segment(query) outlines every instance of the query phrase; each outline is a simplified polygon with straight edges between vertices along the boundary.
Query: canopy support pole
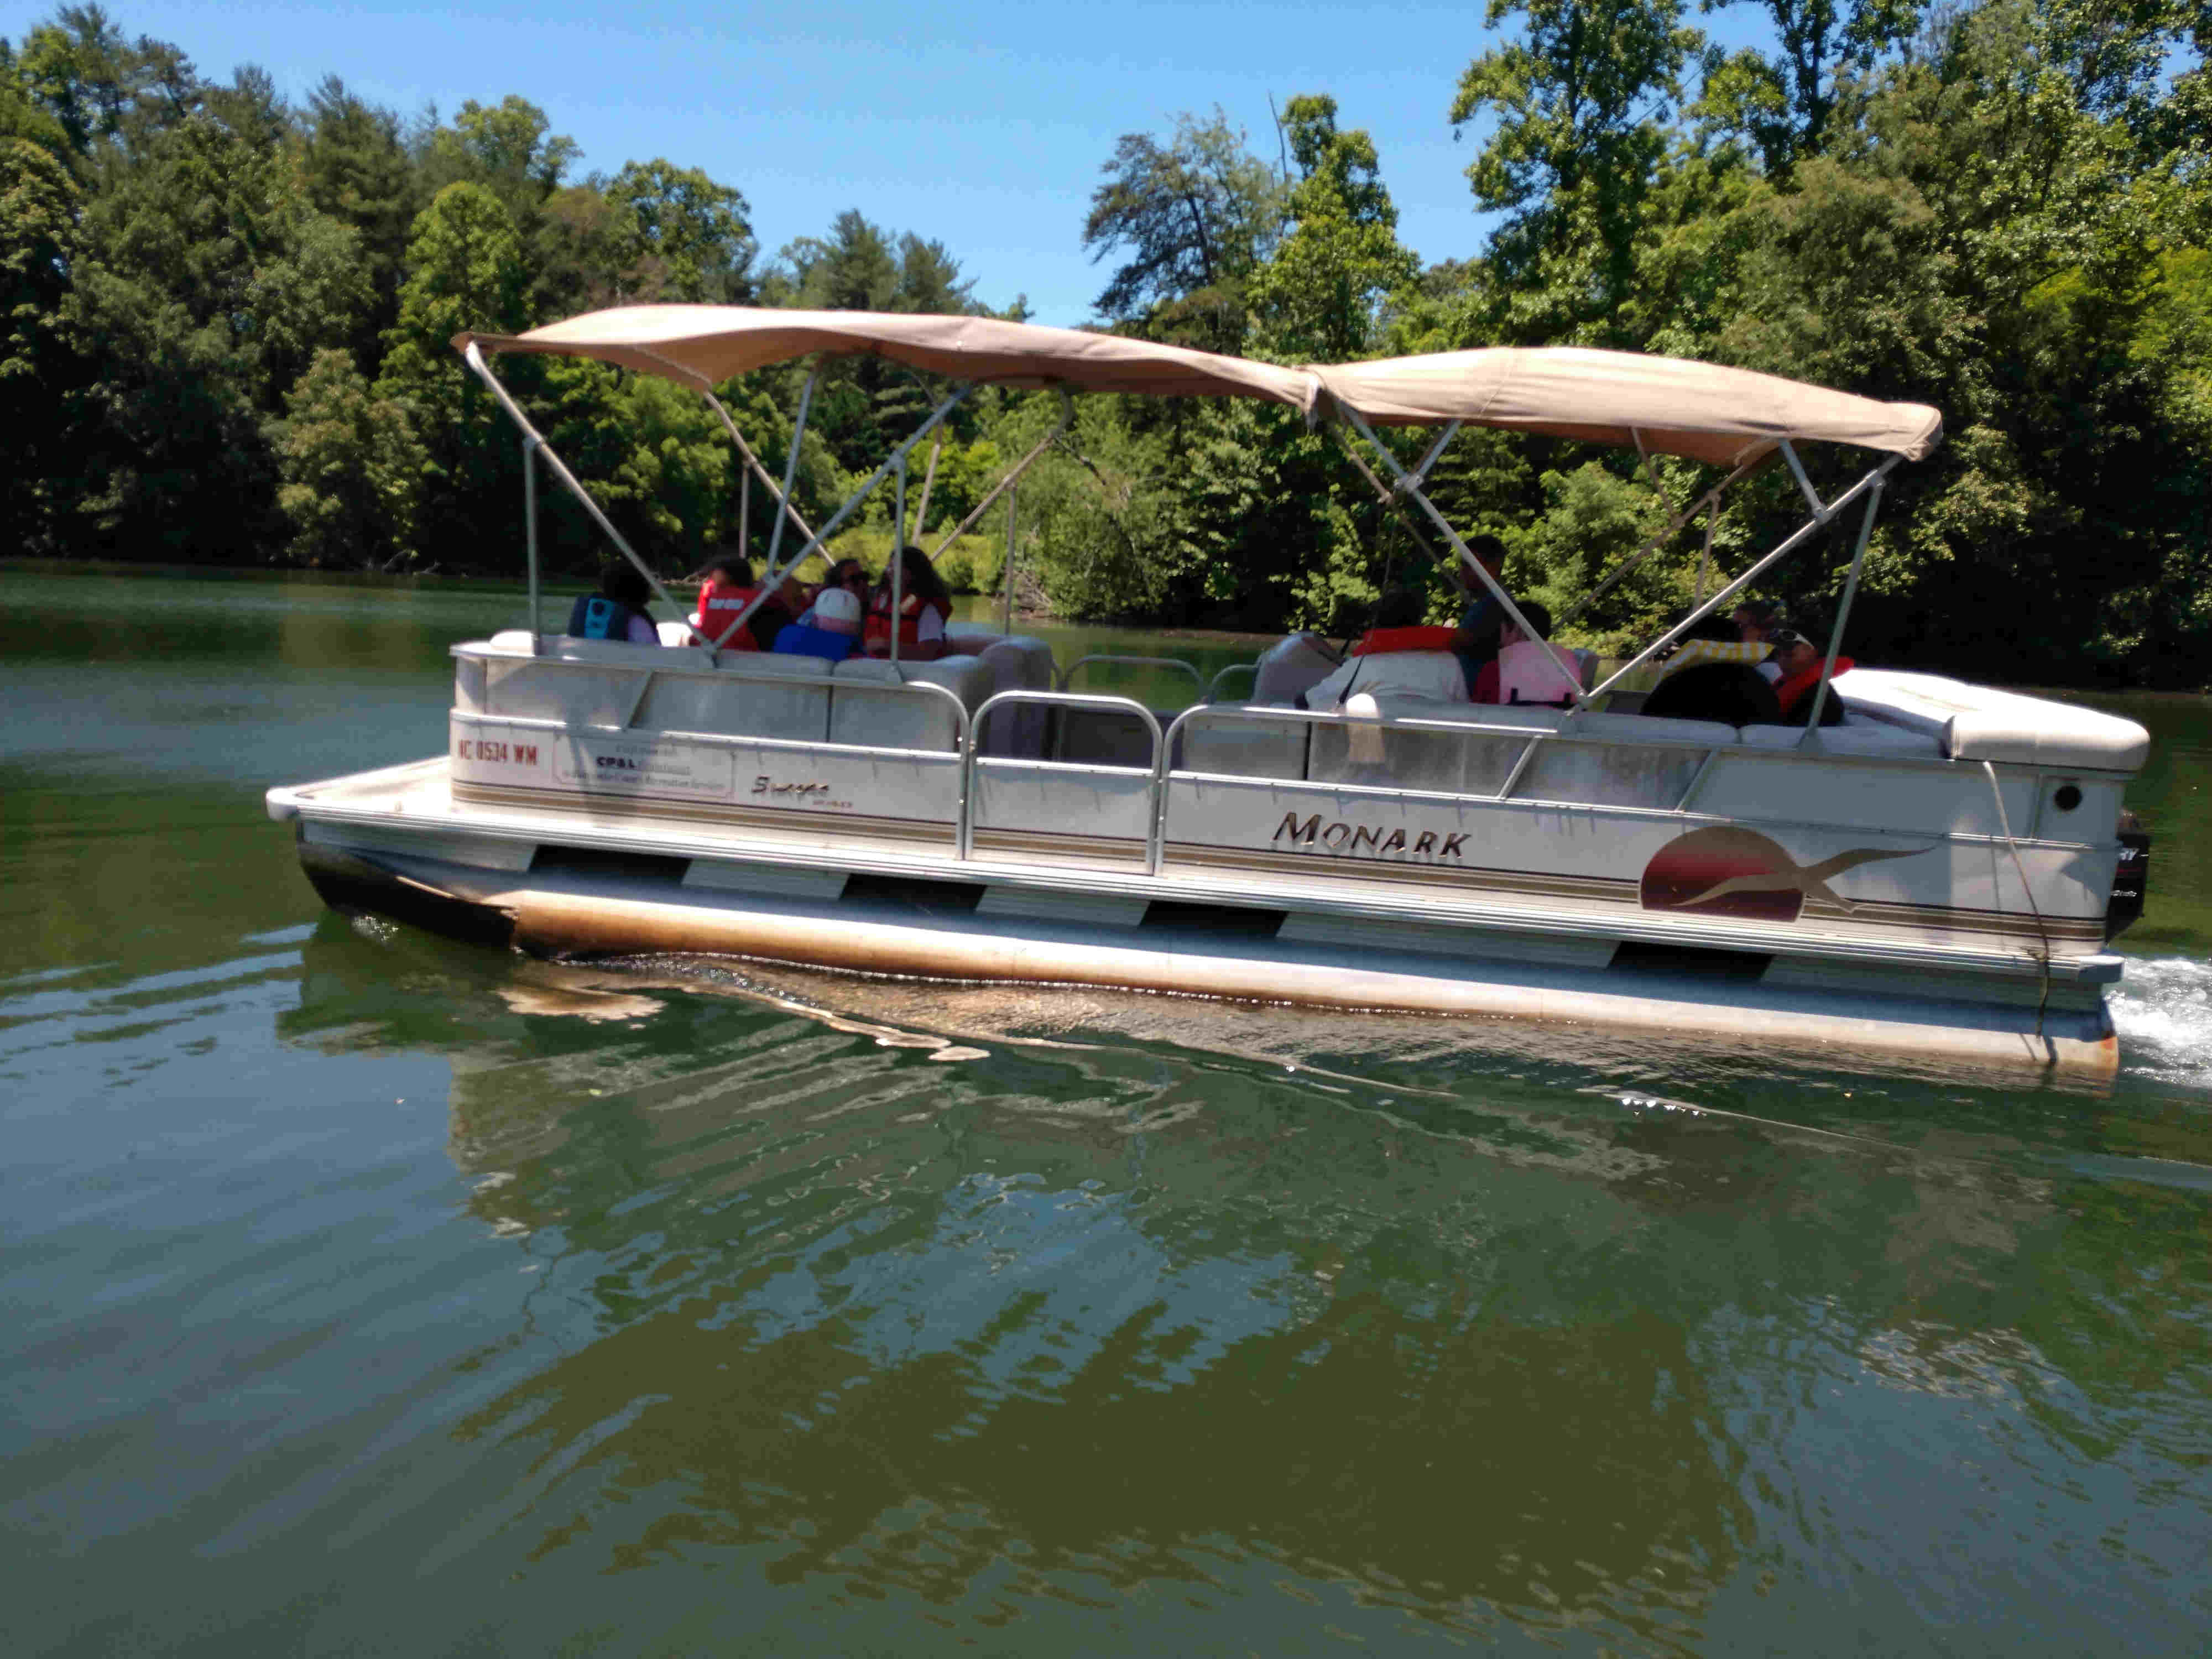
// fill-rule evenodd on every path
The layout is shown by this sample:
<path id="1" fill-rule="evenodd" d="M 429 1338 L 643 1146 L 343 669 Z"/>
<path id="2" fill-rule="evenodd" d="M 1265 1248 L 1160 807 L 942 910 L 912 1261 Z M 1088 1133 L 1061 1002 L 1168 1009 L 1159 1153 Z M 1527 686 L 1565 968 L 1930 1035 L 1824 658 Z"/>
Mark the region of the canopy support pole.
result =
<path id="1" fill-rule="evenodd" d="M 903 557 L 907 474 L 907 453 L 903 447 L 896 454 L 894 517 L 898 532 L 890 553 L 891 587 L 891 606 L 889 659 L 896 672 L 899 661 L 899 635 L 903 593 Z"/>
<path id="2" fill-rule="evenodd" d="M 1863 561 L 1885 488 L 1884 480 L 1878 475 L 1868 492 L 1867 503 L 1842 596 L 1817 684 L 1805 733 L 1799 742 L 1799 748 L 1808 747 L 1820 726 L 1848 617 L 1854 603 Z"/>
<path id="3" fill-rule="evenodd" d="M 1693 605 L 1702 603 L 1711 562 L 1712 544 L 1717 526 L 1718 503 L 1714 501 L 1706 514 L 1706 525 L 1702 541 L 1701 558 L 1693 594 Z"/>
<path id="4" fill-rule="evenodd" d="M 1016 529 L 1017 523 L 1018 489 L 1010 487 L 1007 492 L 1007 532 L 1006 552 L 1002 567 L 1002 636 L 1010 636 L 1013 601 L 1013 574 L 1017 547 Z"/>
<path id="5" fill-rule="evenodd" d="M 1838 503 L 1836 507 L 1826 507 L 1814 487 L 1793 445 L 1788 439 L 1782 439 L 1778 446 L 1802 493 L 1814 514 L 1816 522 L 1824 523 L 1842 503 Z"/>
<path id="6" fill-rule="evenodd" d="M 1365 459 L 1339 434 L 1340 448 L 1372 489 L 1379 503 L 1394 514 L 1408 533 L 1417 550 L 1441 574 L 1449 574 L 1449 562 L 1437 553 L 1422 533 L 1419 525 L 1405 508 L 1397 494 L 1376 475 Z"/>
<path id="7" fill-rule="evenodd" d="M 738 532 L 738 556 L 749 562 L 750 501 L 751 474 L 749 470 L 741 469 L 741 493 Z"/>
<path id="8" fill-rule="evenodd" d="M 1718 608 L 1756 577 L 1796 550 L 1825 525 L 1825 519 L 1816 519 L 1802 526 L 1744 574 L 1717 591 L 1711 599 L 1696 606 L 1690 614 L 1597 686 L 1589 694 L 1594 698 L 1607 691 L 1620 680 L 1686 634 L 1690 628 Z M 1903 457 L 1893 455 L 1849 488 L 1829 508 L 1830 516 L 1880 483 Z"/>
<path id="9" fill-rule="evenodd" d="M 1717 513 L 1724 490 L 1765 464 L 1764 458 L 1741 465 L 1674 516 L 1633 554 L 1605 576 L 1595 587 L 1571 606 L 1557 620 L 1554 627 L 1562 629 L 1595 605 L 1599 600 L 1679 533 L 1701 509 Z"/>
<path id="10" fill-rule="evenodd" d="M 1525 637 L 1533 640 L 1541 637 L 1527 621 L 1516 604 L 1476 558 L 1394 453 L 1381 443 L 1362 415 L 1347 405 L 1340 405 L 1345 415 L 1378 453 L 1396 480 L 1400 490 L 1418 502 L 1462 562 L 1474 574 Z M 1562 665 L 1558 676 L 1569 690 L 1569 701 L 1577 708 L 1587 703 L 1580 686 Z"/>
<path id="11" fill-rule="evenodd" d="M 774 480 L 711 388 L 702 388 L 702 398 L 719 416 L 744 462 L 744 476 L 748 481 L 756 475 L 802 535 L 812 534 L 804 517 L 789 501 L 786 492 L 779 491 Z"/>
<path id="12" fill-rule="evenodd" d="M 1429 472 L 1461 428 L 1462 422 L 1455 419 L 1447 422 L 1410 476 L 1414 487 L 1424 487 Z"/>
<path id="13" fill-rule="evenodd" d="M 903 480 L 906 458 L 915 444 L 927 436 L 966 398 L 973 386 L 962 384 L 941 402 L 920 428 L 900 445 L 866 482 L 862 483 L 820 530 L 811 532 L 806 543 L 786 562 L 777 564 L 777 548 L 785 520 L 780 515 L 757 592 L 724 632 L 722 638 L 729 638 L 774 592 L 783 578 L 824 544 L 895 468 Z M 795 468 L 801 431 L 814 378 L 811 375 L 805 392 L 802 394 L 799 421 L 794 430 L 791 464 Z"/>
<path id="14" fill-rule="evenodd" d="M 780 499 L 787 504 L 793 486 L 812 398 L 821 376 L 819 360 L 816 361 L 804 382 L 795 415 L 781 488 L 779 493 Z M 772 531 L 766 563 L 772 568 L 775 564 L 785 528 L 787 514 L 779 513 Z M 738 624 L 732 622 L 732 629 Z"/>
<path id="15" fill-rule="evenodd" d="M 925 532 L 927 510 L 942 448 L 944 433 L 941 427 L 933 437 L 919 502 L 915 511 L 913 541 L 919 544 Z M 903 515 L 901 520 L 901 542 L 905 542 Z"/>
<path id="16" fill-rule="evenodd" d="M 538 522 L 534 453 L 540 441 L 532 434 L 524 438 L 522 444 L 531 635 L 531 653 L 533 657 L 543 655 Z"/>
<path id="17" fill-rule="evenodd" d="M 477 343 L 471 341 L 464 350 L 465 362 L 486 386 L 502 409 L 537 449 L 557 480 L 576 498 L 595 524 L 646 580 L 656 597 L 688 618 L 689 611 L 672 597 L 658 578 L 633 550 L 592 497 L 539 434 L 505 387 L 489 369 Z M 690 630 L 702 643 L 708 643 L 696 626 Z"/>
<path id="18" fill-rule="evenodd" d="M 1064 387 L 1058 388 L 1062 410 L 1054 427 L 1006 473 L 956 527 L 939 541 L 932 558 L 941 557 L 946 549 L 975 526 L 1002 494 L 1012 489 L 1022 476 L 1073 423 L 1073 400 Z"/>

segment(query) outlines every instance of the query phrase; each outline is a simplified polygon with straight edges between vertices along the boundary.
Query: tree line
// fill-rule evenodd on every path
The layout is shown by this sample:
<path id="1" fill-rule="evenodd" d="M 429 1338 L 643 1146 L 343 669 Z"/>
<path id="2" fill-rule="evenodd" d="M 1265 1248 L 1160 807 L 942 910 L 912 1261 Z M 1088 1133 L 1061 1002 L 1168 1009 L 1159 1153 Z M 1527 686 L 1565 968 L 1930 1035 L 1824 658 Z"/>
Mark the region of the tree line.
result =
<path id="1" fill-rule="evenodd" d="M 2212 635 L 2212 205 L 2203 12 L 2173 0 L 1743 0 L 1767 45 L 1725 51 L 1691 24 L 1683 0 L 1490 0 L 1493 46 L 1472 58 L 1438 119 L 1469 142 L 1468 256 L 1425 264 L 1403 245 L 1376 147 L 1324 94 L 1291 96 L 1258 149 L 1218 112 L 1119 140 L 1075 234 L 1102 269 L 1096 327 L 1291 363 L 1504 344 L 1576 344 L 1687 356 L 1943 410 L 1946 444 L 1892 475 L 1848 649 L 2016 679 L 2203 685 Z M 0 45 L 1 414 L 16 442 L 0 487 L 6 550 L 47 556 L 513 574 L 523 562 L 519 441 L 447 343 L 464 327 L 509 332 L 596 307 L 662 300 L 986 314 L 951 247 L 848 213 L 764 258 L 738 186 L 663 157 L 578 179 L 576 146 L 523 96 L 406 120 L 329 79 L 295 106 L 255 69 L 210 82 L 182 52 L 79 6 Z M 1088 398 L 1019 491 L 1023 600 L 1071 617 L 1346 629 L 1385 584 L 1422 586 L 1447 611 L 1433 537 L 1379 501 L 1330 434 L 1270 405 Z M 678 386 L 578 360 L 507 358 L 501 374 L 639 548 L 672 574 L 769 521 L 713 414 Z M 1431 491 L 1460 531 L 1501 536 L 1513 586 L 1561 611 L 1712 479 L 1563 441 L 1466 431 L 1437 465 Z M 1571 638 L 1617 645 L 1741 568 L 1802 515 L 1793 479 L 1770 467 L 1576 621 Z M 799 456 L 797 505 L 817 520 L 917 422 L 935 390 L 891 364 L 858 359 L 826 367 Z M 929 493 L 931 530 L 949 529 L 1058 416 L 1049 396 L 984 391 L 951 420 Z M 721 395 L 772 470 L 784 465 L 802 373 L 795 366 L 742 377 Z M 1804 624 L 1833 605 L 1851 549 L 1841 528 L 1761 587 Z M 586 570 L 600 550 L 580 512 L 546 491 L 544 550 L 556 568 Z M 989 589 L 1000 580 L 997 532 L 949 560 L 955 580 Z M 1840 487 L 1863 455 L 1808 456 L 1822 486 Z M 877 502 L 859 538 L 889 545 L 888 504 Z"/>

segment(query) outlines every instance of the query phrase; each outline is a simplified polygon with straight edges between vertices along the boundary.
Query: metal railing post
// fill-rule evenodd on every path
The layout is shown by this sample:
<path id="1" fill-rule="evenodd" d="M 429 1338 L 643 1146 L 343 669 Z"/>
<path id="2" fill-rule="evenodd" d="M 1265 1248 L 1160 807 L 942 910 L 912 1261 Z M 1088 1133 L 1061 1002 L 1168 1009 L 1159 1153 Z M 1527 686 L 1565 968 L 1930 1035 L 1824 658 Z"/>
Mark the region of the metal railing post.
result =
<path id="1" fill-rule="evenodd" d="M 1007 536 L 1006 557 L 1002 566 L 1002 636 L 1010 636 L 1013 599 L 1013 576 L 1017 543 L 1016 538 L 1018 489 L 1011 487 L 1007 493 Z"/>
<path id="2" fill-rule="evenodd" d="M 1799 741 L 1799 748 L 1808 747 L 1820 723 L 1834 672 L 1835 664 L 1860 577 L 1863 559 L 1883 493 L 1884 481 L 1878 476 L 1868 493 L 1867 503 L 1839 606 L 1823 662 L 1804 736 Z"/>
<path id="3" fill-rule="evenodd" d="M 889 659 L 895 669 L 899 662 L 899 636 L 902 607 L 904 525 L 907 459 L 906 453 L 902 448 L 896 457 L 895 509 L 895 534 L 890 551 L 891 605 Z"/>

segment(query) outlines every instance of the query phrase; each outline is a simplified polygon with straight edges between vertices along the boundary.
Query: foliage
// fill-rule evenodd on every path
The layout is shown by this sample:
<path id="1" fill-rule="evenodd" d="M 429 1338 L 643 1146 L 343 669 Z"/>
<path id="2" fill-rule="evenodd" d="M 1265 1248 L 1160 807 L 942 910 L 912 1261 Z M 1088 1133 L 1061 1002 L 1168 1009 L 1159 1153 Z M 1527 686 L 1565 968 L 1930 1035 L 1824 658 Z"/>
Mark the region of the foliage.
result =
<path id="1" fill-rule="evenodd" d="M 1437 118 L 1473 143 L 1468 238 L 1424 267 L 1401 242 L 1382 156 L 1324 92 L 1291 96 L 1264 158 L 1218 110 L 1118 140 L 1072 234 L 1103 271 L 1103 327 L 1292 364 L 1506 344 L 1577 344 L 1682 355 L 1942 410 L 1945 443 L 1889 477 L 1849 649 L 1969 673 L 2201 684 L 2212 644 L 2212 113 L 2201 6 L 2154 0 L 1723 0 L 1758 23 L 1750 45 L 1709 50 L 1680 0 L 1490 0 L 1491 28 Z M 178 46 L 130 33 L 96 5 L 69 5 L 0 49 L 0 412 L 12 441 L 0 512 L 11 546 L 55 554 L 519 572 L 523 461 L 517 434 L 451 347 L 457 332 L 512 332 L 589 308 L 655 300 L 987 315 L 951 243 L 844 212 L 763 261 L 738 184 L 662 155 L 586 177 L 552 115 L 518 94 L 404 123 L 330 77 L 293 108 L 258 70 L 206 78 Z M 1350 630 L 1382 586 L 1411 583 L 1450 615 L 1444 538 L 1379 501 L 1333 429 L 1273 404 L 1091 397 L 1021 486 L 1022 594 L 1075 616 Z M 775 518 L 695 389 L 586 362 L 509 355 L 499 376 L 641 553 L 672 571 L 741 534 L 763 552 Z M 1509 580 L 1562 612 L 1714 476 L 1670 460 L 1655 469 L 1559 438 L 1468 429 L 1433 466 L 1429 494 L 1453 526 L 1505 538 Z M 869 356 L 822 364 L 795 471 L 794 507 L 819 526 L 945 394 L 934 379 Z M 1571 638 L 1625 643 L 1690 599 L 1706 530 L 1718 581 L 1794 526 L 1803 503 L 1778 467 L 1735 485 L 1722 509 L 1575 621 Z M 948 419 L 927 514 L 933 546 L 1059 418 L 1056 396 L 983 387 Z M 716 388 L 769 473 L 781 477 L 808 370 L 792 364 Z M 1760 587 L 1814 626 L 1839 595 L 1856 522 L 1837 524 Z M 540 465 L 541 548 L 553 569 L 588 570 L 605 538 Z M 945 560 L 956 586 L 998 585 L 1006 520 L 997 507 Z M 843 526 L 836 545 L 878 560 L 893 539 L 887 489 Z M 1866 462 L 1847 449 L 1806 457 L 1820 488 L 1839 489 Z M 1382 441 L 1410 465 L 1427 434 L 1385 429 Z"/>
<path id="2" fill-rule="evenodd" d="M 345 350 L 325 348 L 287 396 L 287 412 L 275 439 L 282 479 L 277 504 L 294 530 L 288 551 L 292 559 L 308 567 L 394 568 L 414 560 L 416 519 L 427 458 L 403 404 L 375 395 Z"/>

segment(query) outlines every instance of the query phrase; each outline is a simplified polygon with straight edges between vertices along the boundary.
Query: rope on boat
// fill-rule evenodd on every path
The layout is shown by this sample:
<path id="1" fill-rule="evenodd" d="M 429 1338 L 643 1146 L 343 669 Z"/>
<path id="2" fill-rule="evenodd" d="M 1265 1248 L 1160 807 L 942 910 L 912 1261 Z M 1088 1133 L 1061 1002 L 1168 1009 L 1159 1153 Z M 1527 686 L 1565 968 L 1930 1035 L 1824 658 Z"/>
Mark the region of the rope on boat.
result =
<path id="1" fill-rule="evenodd" d="M 2039 932 L 2041 946 L 2040 957 L 2041 985 L 2037 1010 L 2035 1037 L 2042 1042 L 2051 982 L 2051 949 L 2047 929 L 2038 906 L 2014 838 L 2009 826 L 2008 817 L 1993 764 L 1985 759 L 1980 763 L 1990 783 L 2001 830 L 2009 850 Z"/>

